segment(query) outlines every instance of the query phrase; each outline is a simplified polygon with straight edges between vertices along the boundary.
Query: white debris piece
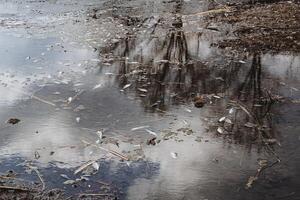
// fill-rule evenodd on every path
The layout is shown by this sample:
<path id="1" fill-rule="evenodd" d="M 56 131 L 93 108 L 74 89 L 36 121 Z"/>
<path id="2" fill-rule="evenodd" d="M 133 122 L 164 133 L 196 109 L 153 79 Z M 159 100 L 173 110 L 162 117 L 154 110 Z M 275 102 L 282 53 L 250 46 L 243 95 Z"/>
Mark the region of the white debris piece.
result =
<path id="1" fill-rule="evenodd" d="M 174 152 L 171 152 L 170 154 L 172 158 L 176 159 L 178 157 L 178 153 Z"/>
<path id="2" fill-rule="evenodd" d="M 145 129 L 148 133 L 157 137 L 157 134 L 154 132 L 148 129 Z"/>
<path id="3" fill-rule="evenodd" d="M 130 130 L 133 131 L 134 131 L 142 129 L 149 128 L 149 126 L 138 126 L 140 127 L 135 127 Z"/>
<path id="4" fill-rule="evenodd" d="M 100 167 L 98 163 L 96 162 L 95 161 L 92 165 L 94 169 L 98 171 Z"/>

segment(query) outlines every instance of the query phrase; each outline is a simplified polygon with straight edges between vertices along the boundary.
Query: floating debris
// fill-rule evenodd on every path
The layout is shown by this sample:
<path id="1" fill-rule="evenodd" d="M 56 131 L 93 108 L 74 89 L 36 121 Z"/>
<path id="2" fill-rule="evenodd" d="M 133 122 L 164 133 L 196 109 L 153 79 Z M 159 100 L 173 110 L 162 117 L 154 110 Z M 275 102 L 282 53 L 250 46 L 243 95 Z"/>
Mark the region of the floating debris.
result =
<path id="1" fill-rule="evenodd" d="M 21 120 L 17 118 L 12 118 L 8 120 L 7 123 L 15 125 L 16 124 L 20 122 Z"/>
<path id="2" fill-rule="evenodd" d="M 177 157 L 178 159 L 178 153 L 174 152 L 171 152 L 170 154 L 172 158 L 176 159 Z"/>
<path id="3" fill-rule="evenodd" d="M 233 114 L 235 112 L 235 108 L 230 108 L 229 110 L 229 114 Z"/>
<path id="4" fill-rule="evenodd" d="M 176 131 L 179 131 L 185 133 L 186 135 L 190 135 L 194 133 L 194 132 L 191 128 L 185 127 L 187 128 L 181 128 Z"/>
<path id="5" fill-rule="evenodd" d="M 193 111 L 187 108 L 185 108 L 185 112 L 186 111 L 190 113 Z"/>
<path id="6" fill-rule="evenodd" d="M 219 123 L 220 121 L 220 123 L 225 121 L 226 117 L 221 117 L 218 121 Z"/>
<path id="7" fill-rule="evenodd" d="M 226 117 L 225 122 L 229 124 L 233 124 L 233 123 L 228 117 L 227 119 Z"/>
<path id="8" fill-rule="evenodd" d="M 198 108 L 201 108 L 205 105 L 206 101 L 204 97 L 202 96 L 198 96 L 194 98 L 194 106 Z"/>
<path id="9" fill-rule="evenodd" d="M 137 130 L 149 128 L 151 126 L 138 126 L 140 127 L 135 127 L 130 130 L 132 131 L 136 131 Z"/>
<path id="10" fill-rule="evenodd" d="M 157 137 L 157 134 L 154 132 L 148 129 L 145 129 L 148 133 Z"/>
<path id="11" fill-rule="evenodd" d="M 96 162 L 95 161 L 92 165 L 95 170 L 98 171 L 100 167 L 100 165 Z"/>
<path id="12" fill-rule="evenodd" d="M 70 104 L 72 102 L 73 98 L 71 97 L 70 96 L 67 100 L 67 103 Z"/>
<path id="13" fill-rule="evenodd" d="M 146 89 L 140 88 L 136 89 L 141 92 L 147 93 L 149 91 Z"/>
<path id="14" fill-rule="evenodd" d="M 93 90 L 97 89 L 103 86 L 103 84 L 102 83 L 95 85 L 93 88 Z"/>
<path id="15" fill-rule="evenodd" d="M 151 139 L 147 141 L 147 145 L 154 145 L 152 146 L 156 145 L 156 141 L 154 141 L 158 138 L 155 137 L 151 138 Z"/>
<path id="16" fill-rule="evenodd" d="M 253 123 L 249 122 L 247 122 L 247 123 L 243 125 L 248 128 L 253 128 L 257 127 L 257 125 Z"/>
<path id="17" fill-rule="evenodd" d="M 61 177 L 66 179 L 69 180 L 71 179 L 65 174 L 60 174 Z"/>
<path id="18" fill-rule="evenodd" d="M 277 144 L 281 144 L 276 140 L 278 139 L 272 138 L 270 139 L 265 139 L 262 141 L 266 144 L 270 145 Z"/>
<path id="19" fill-rule="evenodd" d="M 217 99 L 220 99 L 223 98 L 217 95 L 212 96 Z"/>
<path id="20" fill-rule="evenodd" d="M 76 170 L 75 171 L 74 173 L 75 175 L 79 173 L 91 165 L 94 165 L 92 164 L 96 162 L 94 161 L 88 161 L 88 162 L 84 164 Z"/>
<path id="21" fill-rule="evenodd" d="M 197 142 L 202 142 L 202 140 L 203 138 L 199 136 L 197 136 L 195 140 Z"/>
<path id="22" fill-rule="evenodd" d="M 96 133 L 100 139 L 100 141 L 103 137 L 103 132 L 99 130 L 99 131 L 96 132 Z"/>
<path id="23" fill-rule="evenodd" d="M 260 167 L 264 167 L 268 166 L 268 160 L 262 159 L 261 158 L 258 162 L 258 163 Z"/>
<path id="24" fill-rule="evenodd" d="M 124 90 L 130 87 L 131 85 L 132 84 L 127 84 L 123 87 L 123 91 Z"/>
<path id="25" fill-rule="evenodd" d="M 68 180 L 62 183 L 65 185 L 72 185 L 78 182 L 74 180 Z"/>
<path id="26" fill-rule="evenodd" d="M 39 151 L 35 151 L 34 154 L 35 159 L 39 159 L 41 157 L 39 153 L 37 152 Z"/>
<path id="27" fill-rule="evenodd" d="M 219 134 L 224 134 L 225 132 L 224 128 L 220 127 L 219 128 L 218 126 L 217 131 Z"/>

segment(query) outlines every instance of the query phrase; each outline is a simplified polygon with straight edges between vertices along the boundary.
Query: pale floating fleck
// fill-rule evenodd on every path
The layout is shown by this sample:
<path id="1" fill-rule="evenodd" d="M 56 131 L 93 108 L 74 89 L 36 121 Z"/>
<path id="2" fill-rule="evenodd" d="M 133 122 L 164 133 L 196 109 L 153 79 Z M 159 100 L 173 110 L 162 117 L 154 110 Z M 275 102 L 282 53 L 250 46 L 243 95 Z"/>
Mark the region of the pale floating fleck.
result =
<path id="1" fill-rule="evenodd" d="M 221 97 L 217 95 L 212 96 L 217 99 L 221 99 Z"/>
<path id="2" fill-rule="evenodd" d="M 62 183 L 65 185 L 72 185 L 76 183 L 76 181 L 74 180 L 68 180 Z"/>
<path id="3" fill-rule="evenodd" d="M 294 87 L 290 87 L 291 90 L 295 91 L 299 91 L 299 89 Z"/>
<path id="4" fill-rule="evenodd" d="M 242 60 L 239 60 L 239 63 L 245 64 L 246 62 Z"/>
<path id="5" fill-rule="evenodd" d="M 218 120 L 220 123 L 225 121 L 226 117 L 222 117 Z"/>
<path id="6" fill-rule="evenodd" d="M 271 144 L 269 145 L 276 144 L 276 143 L 279 144 L 280 147 L 280 143 L 276 140 L 278 139 L 272 138 L 270 139 L 265 139 L 263 140 L 265 144 Z"/>
<path id="7" fill-rule="evenodd" d="M 69 180 L 71 179 L 65 174 L 60 174 L 61 177 Z"/>
<path id="8" fill-rule="evenodd" d="M 79 123 L 80 121 L 80 117 L 76 117 L 76 122 Z"/>
<path id="9" fill-rule="evenodd" d="M 98 129 L 97 134 L 100 139 L 100 141 L 103 137 L 103 132 L 99 130 Z"/>
<path id="10" fill-rule="evenodd" d="M 157 137 L 157 134 L 154 132 L 148 129 L 145 129 L 148 133 Z"/>
<path id="11" fill-rule="evenodd" d="M 253 183 L 257 180 L 258 180 L 258 178 L 253 176 L 250 176 L 246 185 L 246 189 L 248 189 L 252 187 Z"/>
<path id="12" fill-rule="evenodd" d="M 229 124 L 233 124 L 231 120 L 227 118 L 226 117 L 225 122 Z"/>
<path id="13" fill-rule="evenodd" d="M 224 129 L 222 127 L 218 127 L 217 130 L 218 133 L 223 134 L 224 133 Z"/>
<path id="14" fill-rule="evenodd" d="M 185 108 L 185 112 L 186 111 L 190 113 L 193 111 L 187 108 Z"/>
<path id="15" fill-rule="evenodd" d="M 139 64 L 139 62 L 126 62 L 129 64 L 133 64 L 131 65 L 138 64 Z"/>
<path id="16" fill-rule="evenodd" d="M 68 103 L 71 103 L 73 99 L 72 97 L 69 97 L 67 100 Z"/>
<path id="17" fill-rule="evenodd" d="M 260 159 L 258 162 L 258 164 L 260 167 L 264 167 L 268 166 L 268 160 L 264 159 Z"/>
<path id="18" fill-rule="evenodd" d="M 102 83 L 95 85 L 93 88 L 93 90 L 97 89 L 103 86 L 103 84 Z"/>
<path id="19" fill-rule="evenodd" d="M 96 162 L 95 161 L 92 165 L 94 169 L 98 171 L 100 167 L 98 163 Z"/>
<path id="20" fill-rule="evenodd" d="M 123 91 L 124 90 L 130 87 L 131 85 L 132 84 L 127 84 L 123 87 Z"/>
<path id="21" fill-rule="evenodd" d="M 230 108 L 229 113 L 229 114 L 233 114 L 235 112 L 235 108 Z"/>
<path id="22" fill-rule="evenodd" d="M 149 91 L 147 89 L 139 88 L 138 87 L 138 91 L 144 92 L 147 93 Z"/>
<path id="23" fill-rule="evenodd" d="M 218 80 L 223 81 L 225 80 L 221 77 L 216 77 L 215 79 Z"/>
<path id="24" fill-rule="evenodd" d="M 248 122 L 244 124 L 245 127 L 252 128 L 256 127 L 256 124 L 249 122 Z"/>
<path id="25" fill-rule="evenodd" d="M 171 152 L 170 154 L 172 158 L 176 159 L 177 157 L 178 159 L 178 153 L 174 152 Z"/>
<path id="26" fill-rule="evenodd" d="M 138 126 L 140 127 L 135 127 L 130 130 L 132 131 L 136 131 L 137 130 L 149 128 L 149 126 Z"/>

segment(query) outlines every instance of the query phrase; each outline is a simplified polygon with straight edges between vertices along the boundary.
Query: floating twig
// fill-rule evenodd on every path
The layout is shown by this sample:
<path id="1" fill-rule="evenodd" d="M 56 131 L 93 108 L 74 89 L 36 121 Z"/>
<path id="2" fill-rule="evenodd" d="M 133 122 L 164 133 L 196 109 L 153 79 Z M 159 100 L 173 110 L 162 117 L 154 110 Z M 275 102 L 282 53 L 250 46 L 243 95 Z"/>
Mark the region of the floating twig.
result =
<path id="1" fill-rule="evenodd" d="M 90 146 L 92 146 L 105 151 L 110 153 L 124 160 L 128 161 L 130 159 L 124 155 L 121 155 L 123 154 L 117 152 L 113 150 L 107 149 L 94 144 L 88 142 L 84 140 L 82 140 L 82 142 Z"/>
<path id="2" fill-rule="evenodd" d="M 90 194 L 86 193 L 81 193 L 83 194 L 79 194 L 79 197 L 88 196 L 115 196 L 112 194 L 106 194 L 100 193 L 98 194 L 94 193 Z"/>
<path id="3" fill-rule="evenodd" d="M 31 190 L 24 188 L 15 187 L 7 186 L 0 186 L 0 190 L 16 190 L 21 191 L 28 192 Z"/>
<path id="4" fill-rule="evenodd" d="M 49 101 L 43 99 L 34 95 L 31 95 L 31 98 L 46 104 L 56 107 L 57 106 L 53 103 Z"/>
<path id="5" fill-rule="evenodd" d="M 89 161 L 83 165 L 76 170 L 75 171 L 74 173 L 75 175 L 82 171 L 94 163 L 96 161 Z"/>
<path id="6" fill-rule="evenodd" d="M 29 165 L 27 165 L 29 168 L 35 171 L 37 175 L 40 180 L 40 181 L 42 184 L 42 191 L 46 190 L 45 189 L 45 183 L 40 172 L 39 172 L 37 168 Z"/>
<path id="7" fill-rule="evenodd" d="M 70 98 L 71 100 L 67 102 L 67 106 L 68 105 L 80 96 L 84 91 L 85 90 L 82 90 L 80 91 L 72 97 Z"/>

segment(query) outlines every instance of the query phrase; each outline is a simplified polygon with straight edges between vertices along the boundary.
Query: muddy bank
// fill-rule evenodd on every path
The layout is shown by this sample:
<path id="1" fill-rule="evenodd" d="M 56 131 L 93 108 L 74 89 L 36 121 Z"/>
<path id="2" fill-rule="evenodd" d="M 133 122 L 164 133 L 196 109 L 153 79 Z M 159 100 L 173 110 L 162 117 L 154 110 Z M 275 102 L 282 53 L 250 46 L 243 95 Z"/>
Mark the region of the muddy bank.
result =
<path id="1" fill-rule="evenodd" d="M 299 33 L 300 29 L 299 25 L 300 17 L 300 4 L 296 2 L 285 1 L 276 3 L 257 4 L 229 6 L 230 12 L 226 12 L 216 17 L 217 22 L 226 23 L 229 25 L 226 35 L 226 39 L 225 39 L 216 45 L 222 48 L 229 47 L 243 51 L 269 52 L 272 51 L 273 53 L 285 51 L 286 52 L 299 52 L 300 46 L 300 40 Z M 216 26 L 224 26 L 224 24 L 217 23 L 219 24 Z"/>

